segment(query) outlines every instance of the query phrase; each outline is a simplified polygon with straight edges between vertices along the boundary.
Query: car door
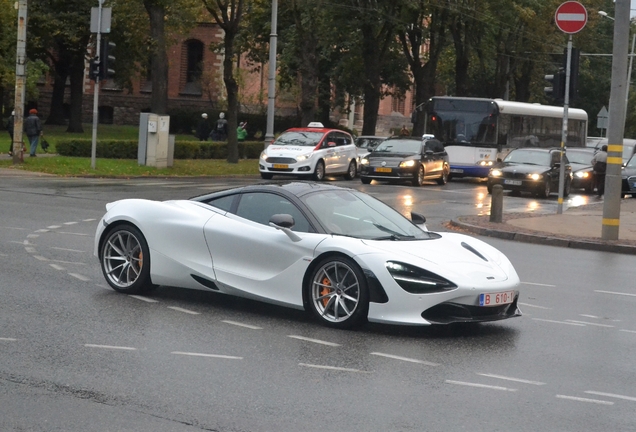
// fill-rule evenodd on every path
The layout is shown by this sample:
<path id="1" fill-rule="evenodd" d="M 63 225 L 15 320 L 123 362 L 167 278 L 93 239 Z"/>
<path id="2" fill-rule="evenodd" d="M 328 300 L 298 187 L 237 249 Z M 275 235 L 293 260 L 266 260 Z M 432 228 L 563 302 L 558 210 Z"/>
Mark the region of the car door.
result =
<path id="1" fill-rule="evenodd" d="M 325 238 L 324 234 L 316 234 L 314 229 L 300 209 L 284 196 L 268 192 L 249 192 L 241 195 L 235 213 L 228 213 L 221 223 L 217 217 L 213 223 L 205 224 L 204 233 L 211 255 L 217 282 L 222 290 L 227 293 L 290 305 L 302 306 L 302 281 L 307 267 L 313 258 L 314 249 Z M 296 223 L 292 230 L 300 237 L 300 241 L 293 241 L 282 230 L 269 226 L 269 220 L 273 214 L 289 214 L 293 216 Z"/>
<path id="2" fill-rule="evenodd" d="M 357 159 L 357 153 L 355 145 L 352 137 L 345 133 L 342 132 L 338 133 L 339 137 L 338 145 L 339 149 L 339 155 L 341 171 L 346 172 L 348 168 L 350 161 Z"/>
<path id="3" fill-rule="evenodd" d="M 332 131 L 333 132 L 328 133 L 323 142 L 321 146 L 321 151 L 323 159 L 325 163 L 325 172 L 328 174 L 339 172 L 339 158 L 340 156 L 338 147 L 337 142 L 338 137 L 336 132 Z"/>
<path id="4" fill-rule="evenodd" d="M 423 153 L 422 157 L 424 161 L 425 170 L 427 176 L 434 176 L 438 175 L 441 171 L 443 162 L 441 156 L 435 147 L 435 140 L 428 140 L 423 143 Z"/>

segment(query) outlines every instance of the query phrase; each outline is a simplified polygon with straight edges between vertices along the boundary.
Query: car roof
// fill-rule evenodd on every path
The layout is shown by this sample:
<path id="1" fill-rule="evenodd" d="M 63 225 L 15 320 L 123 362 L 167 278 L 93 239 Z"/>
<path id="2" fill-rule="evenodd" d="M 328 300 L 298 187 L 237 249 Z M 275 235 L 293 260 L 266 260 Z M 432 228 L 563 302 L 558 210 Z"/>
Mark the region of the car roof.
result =
<path id="1" fill-rule="evenodd" d="M 325 134 L 333 131 L 334 132 L 341 132 L 345 134 L 350 135 L 349 133 L 343 130 L 331 128 L 319 127 L 299 127 L 297 128 L 291 128 L 286 130 L 285 132 L 315 132 Z"/>
<path id="2" fill-rule="evenodd" d="M 257 191 L 266 192 L 281 192 L 299 197 L 311 193 L 319 191 L 342 190 L 357 192 L 356 190 L 327 183 L 320 183 L 309 181 L 282 181 L 280 182 L 275 182 L 256 184 L 223 190 L 190 198 L 195 201 L 205 201 L 216 196 L 220 196 L 232 193 L 241 193 Z"/>

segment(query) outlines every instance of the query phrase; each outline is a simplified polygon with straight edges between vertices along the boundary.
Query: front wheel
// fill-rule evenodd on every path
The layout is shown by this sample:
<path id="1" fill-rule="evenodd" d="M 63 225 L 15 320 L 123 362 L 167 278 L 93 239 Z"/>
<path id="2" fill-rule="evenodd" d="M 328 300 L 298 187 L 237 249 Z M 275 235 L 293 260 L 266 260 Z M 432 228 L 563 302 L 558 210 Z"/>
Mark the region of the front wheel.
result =
<path id="1" fill-rule="evenodd" d="M 424 167 L 420 164 L 419 167 L 413 178 L 412 182 L 413 186 L 417 186 L 418 187 L 423 185 L 425 173 L 424 171 Z"/>
<path id="2" fill-rule="evenodd" d="M 314 181 L 321 181 L 324 179 L 325 175 L 325 166 L 323 161 L 322 160 L 317 162 L 313 176 Z"/>
<path id="3" fill-rule="evenodd" d="M 570 193 L 571 189 L 571 182 L 570 180 L 566 180 L 564 186 L 564 190 L 563 195 L 564 197 L 568 197 Z"/>
<path id="4" fill-rule="evenodd" d="M 109 285 L 116 291 L 128 294 L 137 294 L 146 292 L 154 288 L 150 279 L 150 255 L 147 243 L 142 233 L 135 226 L 124 224 L 115 227 L 107 232 L 100 250 L 100 262 L 103 274 Z"/>
<path id="5" fill-rule="evenodd" d="M 444 185 L 448 182 L 450 173 L 450 168 L 446 163 L 443 167 L 441 176 L 437 179 L 437 183 L 440 185 Z"/>
<path id="6" fill-rule="evenodd" d="M 369 303 L 369 295 L 365 277 L 357 264 L 349 258 L 344 256 L 332 256 L 322 260 L 312 273 L 309 281 L 308 292 L 309 304 L 312 311 L 324 324 L 331 327 L 343 329 L 353 327 L 359 324 L 367 318 Z"/>
<path id="7" fill-rule="evenodd" d="M 363 185 L 364 184 L 370 184 L 372 180 L 369 178 L 365 177 L 361 177 L 360 179 Z"/>
<path id="8" fill-rule="evenodd" d="M 349 164 L 347 172 L 344 176 L 345 180 L 351 180 L 355 178 L 357 173 L 356 161 L 352 160 L 351 160 L 350 164 Z"/>
<path id="9" fill-rule="evenodd" d="M 539 193 L 540 197 L 545 198 L 549 197 L 551 193 L 551 183 L 549 178 L 547 179 L 546 179 L 542 190 Z"/>

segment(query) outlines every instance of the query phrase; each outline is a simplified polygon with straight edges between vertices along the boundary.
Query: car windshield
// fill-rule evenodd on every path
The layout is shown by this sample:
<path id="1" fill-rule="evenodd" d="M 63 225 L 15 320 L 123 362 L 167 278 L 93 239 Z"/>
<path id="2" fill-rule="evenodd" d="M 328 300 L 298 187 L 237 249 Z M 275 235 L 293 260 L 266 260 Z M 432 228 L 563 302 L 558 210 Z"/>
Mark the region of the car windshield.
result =
<path id="1" fill-rule="evenodd" d="M 376 152 L 401 153 L 420 153 L 422 143 L 418 140 L 387 140 L 378 145 L 378 147 L 373 151 Z"/>
<path id="2" fill-rule="evenodd" d="M 324 134 L 325 133 L 320 132 L 302 131 L 290 131 L 282 134 L 278 137 L 272 145 L 283 146 L 300 146 L 315 147 L 320 141 Z"/>
<path id="3" fill-rule="evenodd" d="M 301 198 L 320 222 L 331 234 L 340 235 L 363 239 L 386 240 L 414 240 L 438 238 L 439 235 L 423 230 L 386 204 L 368 195 L 356 191 L 340 190 L 330 190 L 317 192 L 306 195 Z"/>
<path id="4" fill-rule="evenodd" d="M 629 160 L 626 165 L 626 167 L 635 168 L 636 168 L 636 156 L 632 156 Z"/>
<path id="5" fill-rule="evenodd" d="M 374 149 L 385 139 L 381 138 L 371 138 L 361 137 L 356 140 L 356 146 L 360 148 L 367 149 Z"/>
<path id="6" fill-rule="evenodd" d="M 591 165 L 591 160 L 593 156 L 593 152 L 573 151 L 566 151 L 566 154 L 569 161 L 571 163 L 586 165 Z"/>
<path id="7" fill-rule="evenodd" d="M 542 152 L 531 150 L 514 150 L 507 155 L 504 159 L 503 163 L 524 164 L 547 166 L 550 166 L 550 153 L 541 151 Z"/>

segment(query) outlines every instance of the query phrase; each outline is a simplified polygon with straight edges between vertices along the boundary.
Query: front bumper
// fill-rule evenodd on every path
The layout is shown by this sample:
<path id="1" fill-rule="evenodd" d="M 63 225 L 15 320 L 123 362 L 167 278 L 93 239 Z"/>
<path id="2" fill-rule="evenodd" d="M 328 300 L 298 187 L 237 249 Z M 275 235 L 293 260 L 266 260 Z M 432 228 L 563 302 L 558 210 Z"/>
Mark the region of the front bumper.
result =
<path id="1" fill-rule="evenodd" d="M 282 175 L 296 175 L 294 176 L 312 174 L 315 168 L 312 164 L 307 161 L 300 162 L 287 164 L 269 163 L 259 159 L 259 171 L 262 173 Z"/>
<path id="2" fill-rule="evenodd" d="M 377 180 L 412 180 L 416 174 L 415 167 L 404 168 L 394 167 L 377 167 L 361 165 L 359 175 L 361 178 L 365 178 Z M 386 172 L 378 171 L 376 169 L 386 170 Z"/>
<path id="3" fill-rule="evenodd" d="M 538 180 L 514 179 L 513 182 L 520 182 L 520 184 L 511 184 L 510 182 L 506 182 L 506 180 L 510 181 L 511 179 L 496 178 L 488 177 L 488 187 L 491 188 L 495 185 L 501 185 L 504 190 L 524 192 L 528 192 L 537 193 L 543 190 L 545 183 L 545 179 L 542 178 Z"/>

